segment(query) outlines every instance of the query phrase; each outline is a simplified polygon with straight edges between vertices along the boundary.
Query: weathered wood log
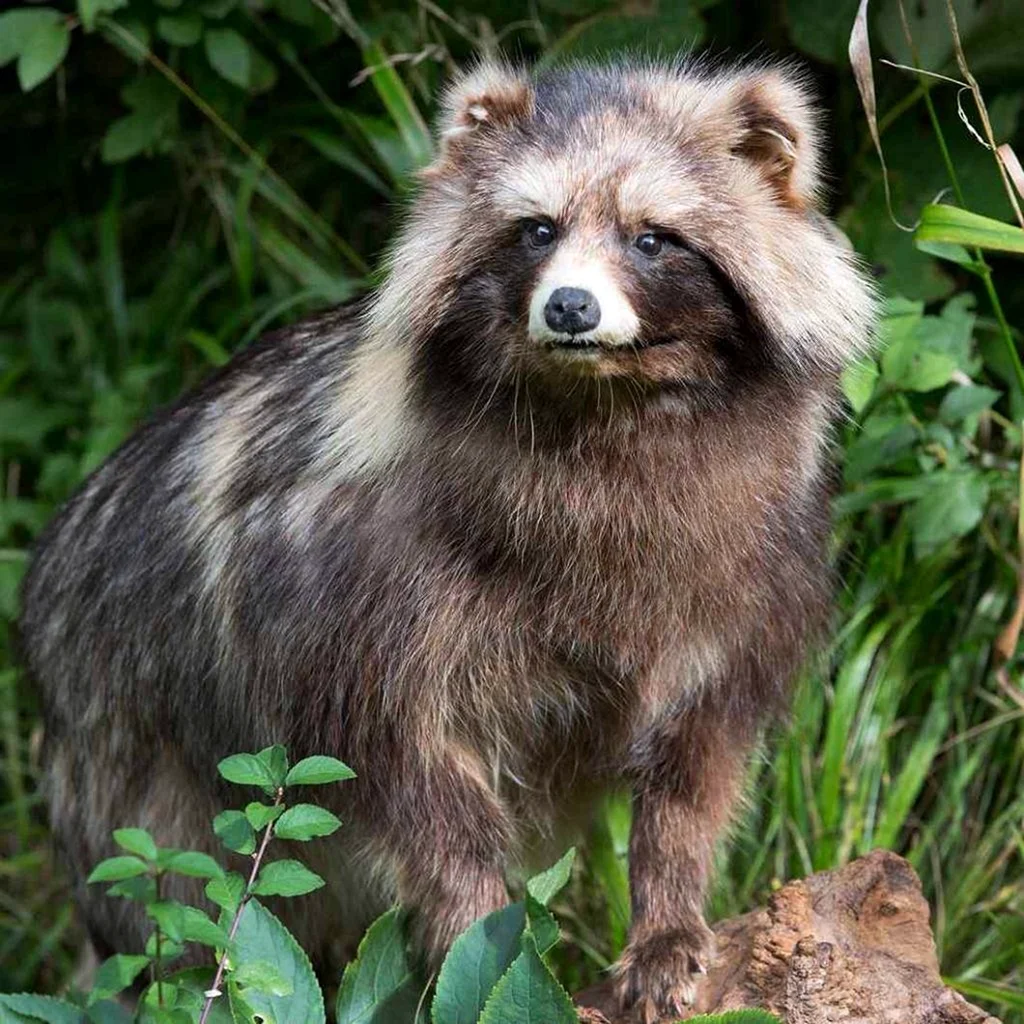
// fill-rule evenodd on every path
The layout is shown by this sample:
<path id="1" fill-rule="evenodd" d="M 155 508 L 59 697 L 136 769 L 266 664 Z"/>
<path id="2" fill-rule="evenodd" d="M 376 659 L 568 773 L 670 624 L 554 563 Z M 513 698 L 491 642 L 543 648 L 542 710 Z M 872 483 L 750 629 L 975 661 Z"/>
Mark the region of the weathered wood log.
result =
<path id="1" fill-rule="evenodd" d="M 915 872 L 905 860 L 887 851 L 876 851 L 841 868 L 787 884 L 772 896 L 767 907 L 720 923 L 716 927 L 717 957 L 699 990 L 694 1014 L 758 1007 L 775 1013 L 788 1024 L 1000 1024 L 997 1020 L 942 984 L 929 917 L 929 908 Z M 577 997 L 577 1004 L 603 1013 L 612 1024 L 633 1024 L 615 1012 L 607 983 L 586 990 Z M 600 1020 L 593 1012 L 580 1019 Z"/>

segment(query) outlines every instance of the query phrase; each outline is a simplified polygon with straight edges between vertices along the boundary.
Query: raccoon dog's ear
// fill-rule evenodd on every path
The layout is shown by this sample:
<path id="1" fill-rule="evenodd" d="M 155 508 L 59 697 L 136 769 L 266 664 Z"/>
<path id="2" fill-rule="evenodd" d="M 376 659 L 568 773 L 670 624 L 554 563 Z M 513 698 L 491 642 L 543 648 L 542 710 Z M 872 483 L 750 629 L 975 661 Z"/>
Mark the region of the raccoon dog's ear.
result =
<path id="1" fill-rule="evenodd" d="M 768 183 L 782 202 L 800 208 L 814 205 L 819 185 L 819 145 L 818 118 L 810 91 L 799 75 L 791 70 L 773 69 L 749 73 L 740 77 L 731 91 L 730 138 L 732 153 L 748 161 Z"/>
<path id="2" fill-rule="evenodd" d="M 442 101 L 438 127 L 440 154 L 432 169 L 439 168 L 469 152 L 477 144 L 492 141 L 501 132 L 517 122 L 528 119 L 534 111 L 534 94 L 532 84 L 526 73 L 502 62 L 488 60 L 481 62 L 460 76 L 448 87 Z"/>

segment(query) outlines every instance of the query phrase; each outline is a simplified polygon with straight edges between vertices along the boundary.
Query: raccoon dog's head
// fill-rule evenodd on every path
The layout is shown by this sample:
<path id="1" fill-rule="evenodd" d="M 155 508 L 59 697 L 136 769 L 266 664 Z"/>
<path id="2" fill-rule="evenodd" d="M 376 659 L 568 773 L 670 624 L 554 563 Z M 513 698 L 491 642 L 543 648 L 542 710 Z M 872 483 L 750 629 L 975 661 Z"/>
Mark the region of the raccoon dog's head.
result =
<path id="1" fill-rule="evenodd" d="M 817 211 L 818 163 L 816 119 L 800 78 L 790 70 L 770 67 L 711 70 L 685 64 L 570 68 L 538 76 L 489 62 L 462 77 L 448 92 L 440 125 L 440 148 L 393 258 L 391 278 L 376 308 L 383 325 L 417 335 L 420 371 L 476 393 L 485 385 L 539 379 L 558 394 L 586 393 L 579 380 L 625 381 L 634 394 L 690 389 L 720 393 L 758 374 L 776 372 L 792 377 L 835 372 L 870 341 L 873 297 L 845 243 Z"/>

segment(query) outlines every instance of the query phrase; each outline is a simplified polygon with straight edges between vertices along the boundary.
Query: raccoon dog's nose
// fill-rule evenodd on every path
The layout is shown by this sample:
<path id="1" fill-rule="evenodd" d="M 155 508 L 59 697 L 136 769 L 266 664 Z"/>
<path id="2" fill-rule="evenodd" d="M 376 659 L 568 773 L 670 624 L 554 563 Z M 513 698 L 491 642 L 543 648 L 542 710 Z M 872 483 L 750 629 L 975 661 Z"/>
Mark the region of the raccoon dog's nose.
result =
<path id="1" fill-rule="evenodd" d="M 600 306 L 595 296 L 583 289 L 568 287 L 561 287 L 553 291 L 544 308 L 545 321 L 552 330 L 561 333 L 578 334 L 597 328 L 601 318 Z"/>

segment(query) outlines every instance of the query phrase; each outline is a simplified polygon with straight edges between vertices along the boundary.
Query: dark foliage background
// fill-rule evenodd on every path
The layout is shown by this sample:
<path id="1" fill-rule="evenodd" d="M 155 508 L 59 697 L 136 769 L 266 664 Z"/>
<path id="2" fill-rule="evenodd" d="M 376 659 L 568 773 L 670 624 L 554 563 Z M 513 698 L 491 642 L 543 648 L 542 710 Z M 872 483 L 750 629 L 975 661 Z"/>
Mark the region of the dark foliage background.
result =
<path id="1" fill-rule="evenodd" d="M 752 774 L 750 799 L 714 900 L 717 915 L 746 910 L 786 878 L 833 865 L 881 844 L 905 853 L 924 876 L 945 971 L 953 984 L 1009 1020 L 1024 1021 L 1024 701 L 1018 660 L 999 666 L 992 644 L 1013 613 L 1019 568 L 1020 458 L 1024 394 L 1011 351 L 1022 343 L 1024 284 L 1019 259 L 990 256 L 994 293 L 964 250 L 921 251 L 887 214 L 882 176 L 845 55 L 857 0 L 790 0 L 765 3 L 716 0 L 570 0 L 356 3 L 327 0 L 71 0 L 24 6 L 0 15 L 0 428 L 0 614 L 13 621 L 28 547 L 55 508 L 143 417 L 267 329 L 367 289 L 415 167 L 430 156 L 427 128 L 438 86 L 457 64 L 482 48 L 545 61 L 642 49 L 706 48 L 727 56 L 793 54 L 810 69 L 829 115 L 830 209 L 878 274 L 888 302 L 879 355 L 848 374 L 850 417 L 839 438 L 845 490 L 836 507 L 836 553 L 845 579 L 830 665 L 812 671 L 801 688 L 791 726 L 772 739 Z M 0 632 L 0 990 L 58 989 L 70 976 L 81 941 L 48 841 L 37 788 L 35 696 L 18 681 L 7 636 Z M 957 104 L 980 127 L 969 93 L 875 62 L 879 117 L 898 219 L 909 225 L 936 195 L 1009 223 L 1013 215 L 993 157 L 958 117 Z M 629 804 L 619 797 L 608 802 L 560 908 L 571 942 L 559 965 L 567 985 L 586 982 L 617 955 L 625 930 L 624 848 Z M 1019 0 L 956 0 L 955 8 L 968 59 L 984 90 L 996 139 L 1023 152 L 1024 7 Z M 959 78 L 945 0 L 907 0 L 909 48 L 896 0 L 879 0 L 869 14 L 875 55 Z"/>

